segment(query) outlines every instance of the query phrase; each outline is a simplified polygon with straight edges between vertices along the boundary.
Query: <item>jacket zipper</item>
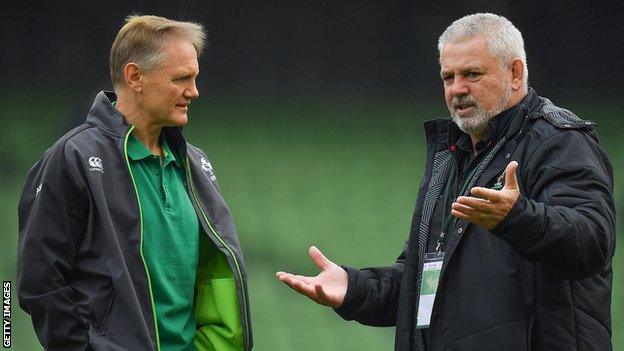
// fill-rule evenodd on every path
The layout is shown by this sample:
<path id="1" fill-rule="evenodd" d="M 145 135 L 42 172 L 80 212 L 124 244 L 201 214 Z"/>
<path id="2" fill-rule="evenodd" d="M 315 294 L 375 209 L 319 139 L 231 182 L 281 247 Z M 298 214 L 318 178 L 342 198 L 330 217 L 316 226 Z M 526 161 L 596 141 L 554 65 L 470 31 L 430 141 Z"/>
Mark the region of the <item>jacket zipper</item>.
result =
<path id="1" fill-rule="evenodd" d="M 154 323 L 154 328 L 156 339 L 156 347 L 157 351 L 160 351 L 159 335 L 158 328 L 158 324 L 156 314 L 154 307 L 155 305 L 152 292 L 152 286 L 150 277 L 143 253 L 143 218 L 139 194 L 130 165 L 127 149 L 127 144 L 130 133 L 134 130 L 135 126 L 131 126 L 127 132 L 124 141 L 124 156 L 126 163 L 130 176 L 135 192 L 139 209 L 140 227 L 140 255 L 146 274 L 147 278 L 150 301 L 151 305 L 150 306 Z"/>
<path id="2" fill-rule="evenodd" d="M 242 273 L 237 259 L 233 251 L 222 239 L 214 228 L 203 208 L 203 206 L 198 197 L 193 183 L 188 155 L 186 155 L 186 165 L 188 184 L 196 204 L 200 211 L 210 231 L 227 250 L 234 261 L 240 282 L 242 298 L 243 312 L 243 325 L 246 332 L 244 336 L 245 340 L 245 350 L 249 350 L 249 321 L 247 307 L 247 301 Z"/>

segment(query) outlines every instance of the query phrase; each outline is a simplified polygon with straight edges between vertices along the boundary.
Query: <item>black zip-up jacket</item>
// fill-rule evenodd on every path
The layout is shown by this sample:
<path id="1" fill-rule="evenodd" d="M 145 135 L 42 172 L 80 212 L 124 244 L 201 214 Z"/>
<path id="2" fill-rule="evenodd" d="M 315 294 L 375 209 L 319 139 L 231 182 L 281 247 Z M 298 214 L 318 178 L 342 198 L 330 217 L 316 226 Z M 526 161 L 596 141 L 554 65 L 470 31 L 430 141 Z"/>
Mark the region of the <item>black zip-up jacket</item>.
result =
<path id="1" fill-rule="evenodd" d="M 153 308 L 146 269 L 141 254 L 142 224 L 135 186 L 132 179 L 126 152 L 127 138 L 133 129 L 110 103 L 116 99 L 113 92 L 100 92 L 96 97 L 85 123 L 69 132 L 54 144 L 30 170 L 19 203 L 18 294 L 20 306 L 31 316 L 38 338 L 46 350 L 157 350 Z M 180 128 L 164 128 L 163 132 L 169 144 L 183 159 L 189 193 L 201 226 L 218 249 L 227 257 L 236 285 L 245 349 L 251 350 L 252 340 L 246 272 L 241 248 L 231 215 L 221 195 L 207 156 L 183 139 Z"/>
<path id="2" fill-rule="evenodd" d="M 396 326 L 395 350 L 462 351 L 590 350 L 603 351 L 612 350 L 610 311 L 615 216 L 612 189 L 612 168 L 607 156 L 598 143 L 592 122 L 582 120 L 569 111 L 558 107 L 529 89 L 529 93 L 513 110 L 509 122 L 485 152 L 488 159 L 474 186 L 495 187 L 510 160 L 519 161 L 517 174 L 521 195 L 507 217 L 492 231 L 459 219 L 447 234 L 446 252 L 429 330 L 415 329 L 424 252 L 431 233 L 429 228 L 441 228 L 432 214 L 453 167 L 457 167 L 448 133 L 457 126 L 448 119 L 438 119 L 426 122 L 427 162 L 415 209 L 409 241 L 393 266 L 356 269 L 348 267 L 348 291 L 343 305 L 336 310 L 343 318 L 374 326 Z"/>

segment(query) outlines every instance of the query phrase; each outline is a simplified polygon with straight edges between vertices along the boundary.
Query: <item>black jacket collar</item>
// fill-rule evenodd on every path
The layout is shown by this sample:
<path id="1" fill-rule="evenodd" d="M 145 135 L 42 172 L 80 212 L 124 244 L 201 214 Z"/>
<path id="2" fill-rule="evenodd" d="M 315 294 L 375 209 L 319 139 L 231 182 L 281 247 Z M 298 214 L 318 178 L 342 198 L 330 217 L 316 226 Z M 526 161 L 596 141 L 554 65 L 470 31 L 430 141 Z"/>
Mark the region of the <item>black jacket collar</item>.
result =
<path id="1" fill-rule="evenodd" d="M 490 142 L 495 142 L 503 136 L 509 136 L 515 134 L 522 125 L 528 115 L 543 104 L 533 88 L 529 88 L 526 96 L 516 105 L 502 112 L 489 121 L 492 132 L 489 137 L 476 147 L 485 148 Z M 447 149 L 459 147 L 459 143 L 466 143 L 468 150 L 472 150 L 468 134 L 462 132 L 449 117 L 433 119 L 425 122 L 425 131 L 428 145 L 433 146 L 435 150 L 439 151 L 443 149 Z M 465 138 L 465 140 L 460 139 Z"/>
<path id="2" fill-rule="evenodd" d="M 127 123 L 123 115 L 118 110 L 113 107 L 113 103 L 117 100 L 116 94 L 112 91 L 101 91 L 96 96 L 87 117 L 86 122 L 96 125 L 108 131 L 117 136 L 124 137 L 126 133 L 131 126 Z"/>

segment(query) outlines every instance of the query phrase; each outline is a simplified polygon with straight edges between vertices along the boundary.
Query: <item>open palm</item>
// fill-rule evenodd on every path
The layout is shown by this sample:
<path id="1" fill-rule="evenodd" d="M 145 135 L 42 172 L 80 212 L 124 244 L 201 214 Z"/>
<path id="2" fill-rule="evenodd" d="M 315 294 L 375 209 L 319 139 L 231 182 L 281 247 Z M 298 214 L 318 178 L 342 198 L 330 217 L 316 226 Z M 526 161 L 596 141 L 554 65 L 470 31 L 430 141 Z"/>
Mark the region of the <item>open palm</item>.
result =
<path id="1" fill-rule="evenodd" d="M 309 250 L 309 254 L 312 260 L 322 271 L 316 276 L 312 277 L 297 275 L 281 271 L 276 273 L 277 278 L 296 291 L 308 297 L 317 303 L 334 308 L 338 308 L 342 305 L 346 293 L 348 280 L 346 271 L 325 257 L 319 249 L 312 245 Z"/>
<path id="2" fill-rule="evenodd" d="M 481 226 L 487 229 L 495 228 L 499 223 L 503 221 L 515 204 L 520 194 L 520 190 L 516 174 L 518 163 L 512 160 L 507 166 L 505 172 L 505 186 L 500 190 L 495 190 L 482 187 L 473 187 L 470 192 L 472 196 L 459 196 L 456 201 L 451 206 L 451 214 L 456 217 Z"/>

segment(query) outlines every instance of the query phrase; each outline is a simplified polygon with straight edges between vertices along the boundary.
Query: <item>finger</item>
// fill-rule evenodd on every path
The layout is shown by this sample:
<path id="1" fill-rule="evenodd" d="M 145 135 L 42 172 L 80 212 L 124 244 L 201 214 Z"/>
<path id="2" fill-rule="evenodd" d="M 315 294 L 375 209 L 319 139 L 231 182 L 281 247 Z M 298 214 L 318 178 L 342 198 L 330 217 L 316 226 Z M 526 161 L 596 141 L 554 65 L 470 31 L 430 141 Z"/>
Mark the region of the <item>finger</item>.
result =
<path id="1" fill-rule="evenodd" d="M 461 196 L 459 197 L 458 197 L 455 203 L 457 203 L 476 209 L 474 210 L 483 211 L 488 211 L 492 205 L 493 204 L 481 198 Z"/>
<path id="2" fill-rule="evenodd" d="M 315 284 L 314 286 L 316 297 L 317 295 L 318 300 L 322 300 L 320 301 L 326 300 L 324 301 L 328 300 L 326 293 L 321 284 Z"/>
<path id="3" fill-rule="evenodd" d="M 321 284 L 317 283 L 318 284 L 314 284 L 314 286 L 316 294 L 320 297 L 325 297 L 326 295 L 324 290 Z"/>
<path id="4" fill-rule="evenodd" d="M 291 276 L 283 275 L 278 279 L 294 290 L 313 299 L 317 298 L 314 286 L 306 283 Z"/>
<path id="5" fill-rule="evenodd" d="M 499 191 L 494 190 L 482 187 L 475 187 L 470 190 L 471 195 L 474 195 L 475 197 L 483 199 L 492 202 L 496 202 L 500 197 Z"/>
<path id="6" fill-rule="evenodd" d="M 487 217 L 479 213 L 469 214 L 459 211 L 455 210 L 451 210 L 451 215 L 459 219 L 467 221 L 475 224 L 482 225 L 485 223 Z"/>
<path id="7" fill-rule="evenodd" d="M 301 275 L 297 275 L 281 271 L 277 271 L 279 272 L 276 272 L 276 276 L 278 279 L 283 276 L 286 276 L 290 278 L 300 280 L 307 283 L 311 283 L 313 277 L 305 276 Z"/>
<path id="8" fill-rule="evenodd" d="M 295 275 L 290 273 L 282 272 L 281 271 L 276 273 L 276 277 L 281 280 L 280 278 L 282 277 L 286 277 L 289 279 L 298 280 L 308 284 L 312 282 L 313 277 L 304 276 L 300 275 Z"/>
<path id="9" fill-rule="evenodd" d="M 518 166 L 518 162 L 514 161 L 511 161 L 507 166 L 505 172 L 505 184 L 504 189 L 518 189 L 518 183 L 517 179 L 516 172 Z"/>
<path id="10" fill-rule="evenodd" d="M 474 218 L 462 212 L 455 210 L 451 210 L 451 215 L 459 219 L 465 220 L 468 221 L 472 221 L 470 220 Z"/>
<path id="11" fill-rule="evenodd" d="M 468 221 L 474 223 L 482 222 L 487 216 L 486 212 L 481 212 L 469 207 L 459 204 L 455 204 L 455 206 L 452 206 L 452 211 L 451 209 L 452 214 L 455 213 L 454 217 Z"/>
<path id="12" fill-rule="evenodd" d="M 318 248 L 314 246 L 311 246 L 309 250 L 309 255 L 315 264 L 322 270 L 324 270 L 331 266 L 332 262 L 326 258 Z"/>
<path id="13" fill-rule="evenodd" d="M 481 212 L 476 209 L 472 207 L 461 204 L 456 202 L 451 205 L 451 209 L 471 216 L 476 216 Z"/>
<path id="14" fill-rule="evenodd" d="M 315 287 L 315 292 L 317 297 L 315 300 L 317 303 L 334 308 L 340 307 L 340 303 L 329 297 L 321 284 L 315 284 L 314 289 Z"/>
<path id="15" fill-rule="evenodd" d="M 297 292 L 308 297 L 309 298 L 315 300 L 317 297 L 313 286 L 303 283 L 299 281 L 285 281 L 283 282 L 292 289 Z"/>
<path id="16" fill-rule="evenodd" d="M 294 278 L 309 284 L 312 282 L 313 277 L 304 276 L 300 275 L 294 275 Z"/>
<path id="17" fill-rule="evenodd" d="M 289 280 L 294 280 L 296 279 L 294 275 L 290 273 L 282 272 L 278 272 L 276 275 L 278 279 L 282 281 Z"/>

